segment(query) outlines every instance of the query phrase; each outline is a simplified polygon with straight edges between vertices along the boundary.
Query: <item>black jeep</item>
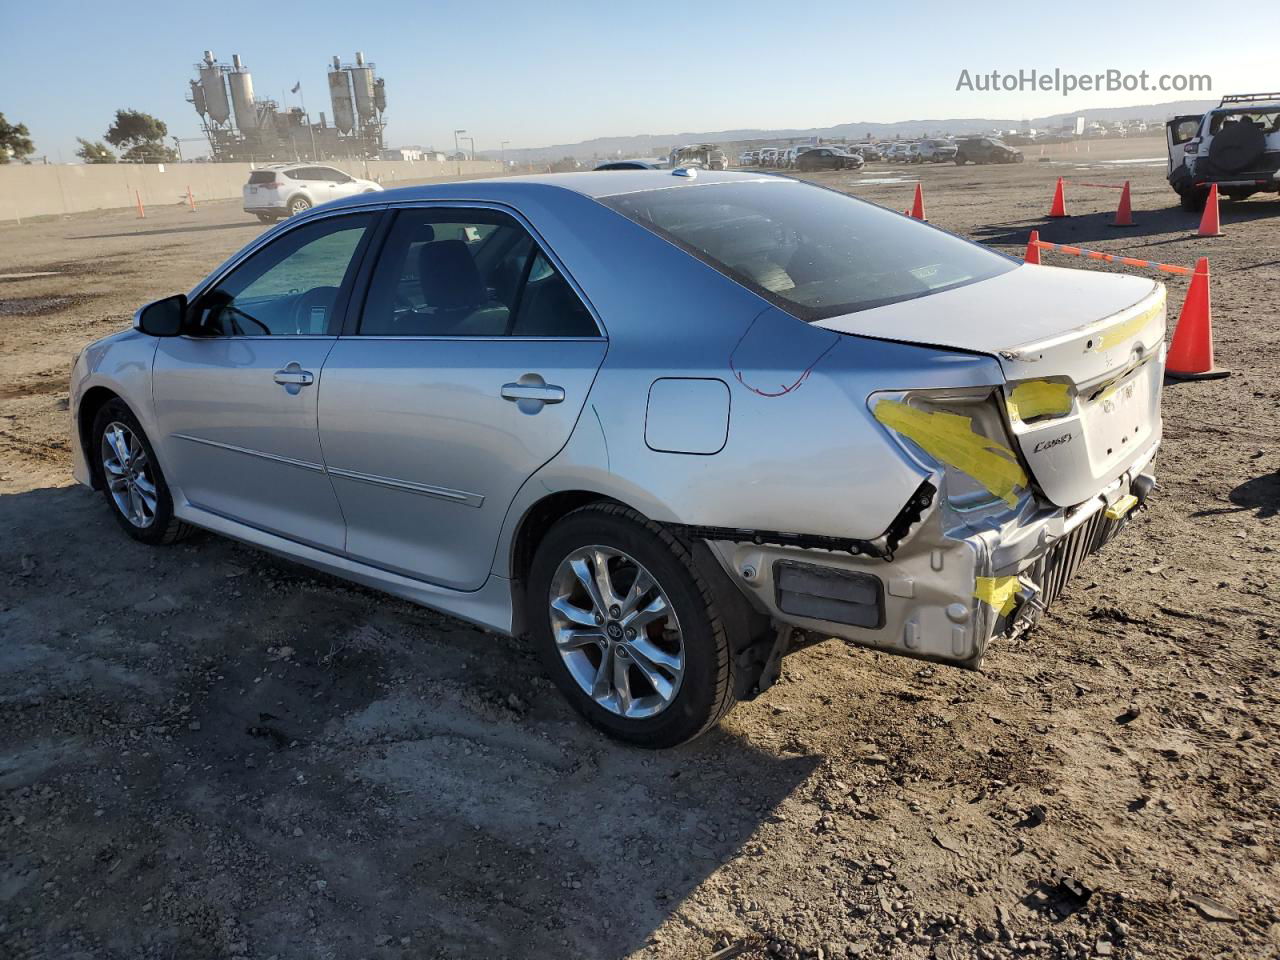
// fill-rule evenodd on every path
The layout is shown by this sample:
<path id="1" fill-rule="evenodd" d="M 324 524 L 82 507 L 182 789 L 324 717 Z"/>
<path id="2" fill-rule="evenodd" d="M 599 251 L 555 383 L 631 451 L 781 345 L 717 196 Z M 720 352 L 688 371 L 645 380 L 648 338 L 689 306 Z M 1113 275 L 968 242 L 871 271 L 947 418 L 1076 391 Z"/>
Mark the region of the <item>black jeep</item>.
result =
<path id="1" fill-rule="evenodd" d="M 990 163 L 1017 163 L 1025 161 L 1022 152 L 1007 145 L 998 139 L 986 137 L 956 139 L 957 152 L 954 158 L 955 165 L 964 165 L 967 161 L 977 164 Z"/>

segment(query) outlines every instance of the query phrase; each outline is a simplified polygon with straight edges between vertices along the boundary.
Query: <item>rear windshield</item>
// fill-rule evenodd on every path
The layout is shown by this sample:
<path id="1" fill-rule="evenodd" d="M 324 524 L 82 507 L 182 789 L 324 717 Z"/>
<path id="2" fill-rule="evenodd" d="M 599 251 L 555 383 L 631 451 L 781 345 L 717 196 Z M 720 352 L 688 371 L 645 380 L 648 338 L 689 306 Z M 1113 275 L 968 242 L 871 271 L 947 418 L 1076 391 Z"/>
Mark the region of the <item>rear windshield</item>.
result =
<path id="1" fill-rule="evenodd" d="M 1229 127 L 1234 124 L 1248 123 L 1258 128 L 1266 135 L 1280 131 L 1280 112 L 1272 110 L 1258 111 L 1222 112 L 1213 114 L 1210 125 L 1210 132 L 1215 135 L 1225 126 Z"/>
<path id="2" fill-rule="evenodd" d="M 276 175 L 274 171 L 254 171 L 250 173 L 249 184 L 258 184 L 274 182 Z"/>
<path id="3" fill-rule="evenodd" d="M 980 246 L 843 193 L 795 181 L 771 178 L 757 181 L 691 185 L 601 198 L 603 203 L 668 240 L 796 317 L 810 322 L 923 296 L 986 279 L 1014 269 L 1016 262 Z"/>

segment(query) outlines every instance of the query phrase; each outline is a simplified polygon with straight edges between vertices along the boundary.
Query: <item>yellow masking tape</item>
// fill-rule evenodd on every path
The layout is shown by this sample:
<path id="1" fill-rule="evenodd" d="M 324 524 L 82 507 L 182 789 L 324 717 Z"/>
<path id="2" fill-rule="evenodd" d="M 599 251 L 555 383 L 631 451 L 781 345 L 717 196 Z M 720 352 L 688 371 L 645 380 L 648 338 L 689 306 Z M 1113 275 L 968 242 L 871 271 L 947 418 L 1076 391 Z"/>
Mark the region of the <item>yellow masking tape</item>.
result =
<path id="1" fill-rule="evenodd" d="M 1069 385 L 1065 383 L 1056 383 L 1045 381 L 1026 381 L 1015 386 L 1008 397 L 1006 404 L 1011 417 L 1016 419 L 1027 420 L 1046 415 L 1062 415 L 1070 412 L 1072 405 Z"/>
<path id="2" fill-rule="evenodd" d="M 1105 509 L 1105 516 L 1109 519 L 1114 521 L 1122 519 L 1126 515 L 1138 504 L 1138 500 L 1135 495 L 1129 494 L 1120 498 L 1114 503 Z"/>
<path id="3" fill-rule="evenodd" d="M 1019 584 L 1019 579 L 1016 575 L 1004 577 L 977 577 L 974 596 L 994 608 L 1002 615 L 1007 615 L 1014 607 L 1016 600 L 1016 594 Z"/>
<path id="4" fill-rule="evenodd" d="M 1152 307 L 1133 317 L 1114 328 L 1104 331 L 1097 340 L 1096 348 L 1100 350 L 1109 348 L 1121 343 L 1138 334 L 1154 317 L 1165 309 L 1166 293 L 1162 290 L 1156 304 Z"/>
<path id="5" fill-rule="evenodd" d="M 1015 507 L 1018 499 L 1015 489 L 1028 487 L 1028 479 L 1009 448 L 974 431 L 971 418 L 944 411 L 930 412 L 914 408 L 901 401 L 883 400 L 874 408 L 874 415 L 882 424 L 914 442 L 934 458 L 967 474 L 994 495 Z"/>

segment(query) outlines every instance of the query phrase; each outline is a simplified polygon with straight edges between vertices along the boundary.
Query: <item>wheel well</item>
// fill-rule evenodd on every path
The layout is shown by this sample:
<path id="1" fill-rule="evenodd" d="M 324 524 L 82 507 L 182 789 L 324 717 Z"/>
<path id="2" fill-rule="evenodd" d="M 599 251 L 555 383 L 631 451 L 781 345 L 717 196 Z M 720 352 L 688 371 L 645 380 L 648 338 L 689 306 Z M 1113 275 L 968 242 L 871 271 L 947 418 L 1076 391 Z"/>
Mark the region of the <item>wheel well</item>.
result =
<path id="1" fill-rule="evenodd" d="M 520 636 L 525 629 L 523 584 L 538 546 L 554 524 L 567 514 L 587 504 L 599 502 L 616 502 L 611 498 L 589 491 L 565 491 L 548 496 L 534 504 L 524 516 L 516 533 L 511 554 L 511 572 L 513 584 L 513 633 Z"/>
<path id="2" fill-rule="evenodd" d="M 101 408 L 112 399 L 119 399 L 118 395 L 106 387 L 97 386 L 89 389 L 80 400 L 77 417 L 78 436 L 90 473 L 94 488 L 99 489 L 103 482 L 101 474 L 102 469 L 97 457 L 91 456 L 91 433 L 94 421 Z"/>

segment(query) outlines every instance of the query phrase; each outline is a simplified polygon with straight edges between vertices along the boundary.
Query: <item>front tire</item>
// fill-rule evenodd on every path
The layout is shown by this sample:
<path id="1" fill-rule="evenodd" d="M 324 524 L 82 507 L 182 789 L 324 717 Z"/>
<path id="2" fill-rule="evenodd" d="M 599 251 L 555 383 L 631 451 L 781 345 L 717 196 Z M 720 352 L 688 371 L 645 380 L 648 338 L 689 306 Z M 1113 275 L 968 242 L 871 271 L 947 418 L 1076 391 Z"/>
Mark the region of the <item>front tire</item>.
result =
<path id="1" fill-rule="evenodd" d="M 138 420 L 123 401 L 115 399 L 105 404 L 94 418 L 91 454 L 97 458 L 96 464 L 103 481 L 103 492 L 115 518 L 125 532 L 135 540 L 152 545 L 171 544 L 187 536 L 194 530 L 174 516 L 172 497 L 154 451 Z"/>
<path id="2" fill-rule="evenodd" d="M 735 670 L 725 626 L 711 587 L 699 573 L 688 550 L 661 527 L 619 504 L 594 504 L 569 513 L 552 528 L 537 549 L 528 575 L 527 602 L 531 632 L 546 670 L 571 705 L 594 726 L 613 737 L 645 748 L 665 748 L 687 742 L 712 728 L 734 706 Z"/>

